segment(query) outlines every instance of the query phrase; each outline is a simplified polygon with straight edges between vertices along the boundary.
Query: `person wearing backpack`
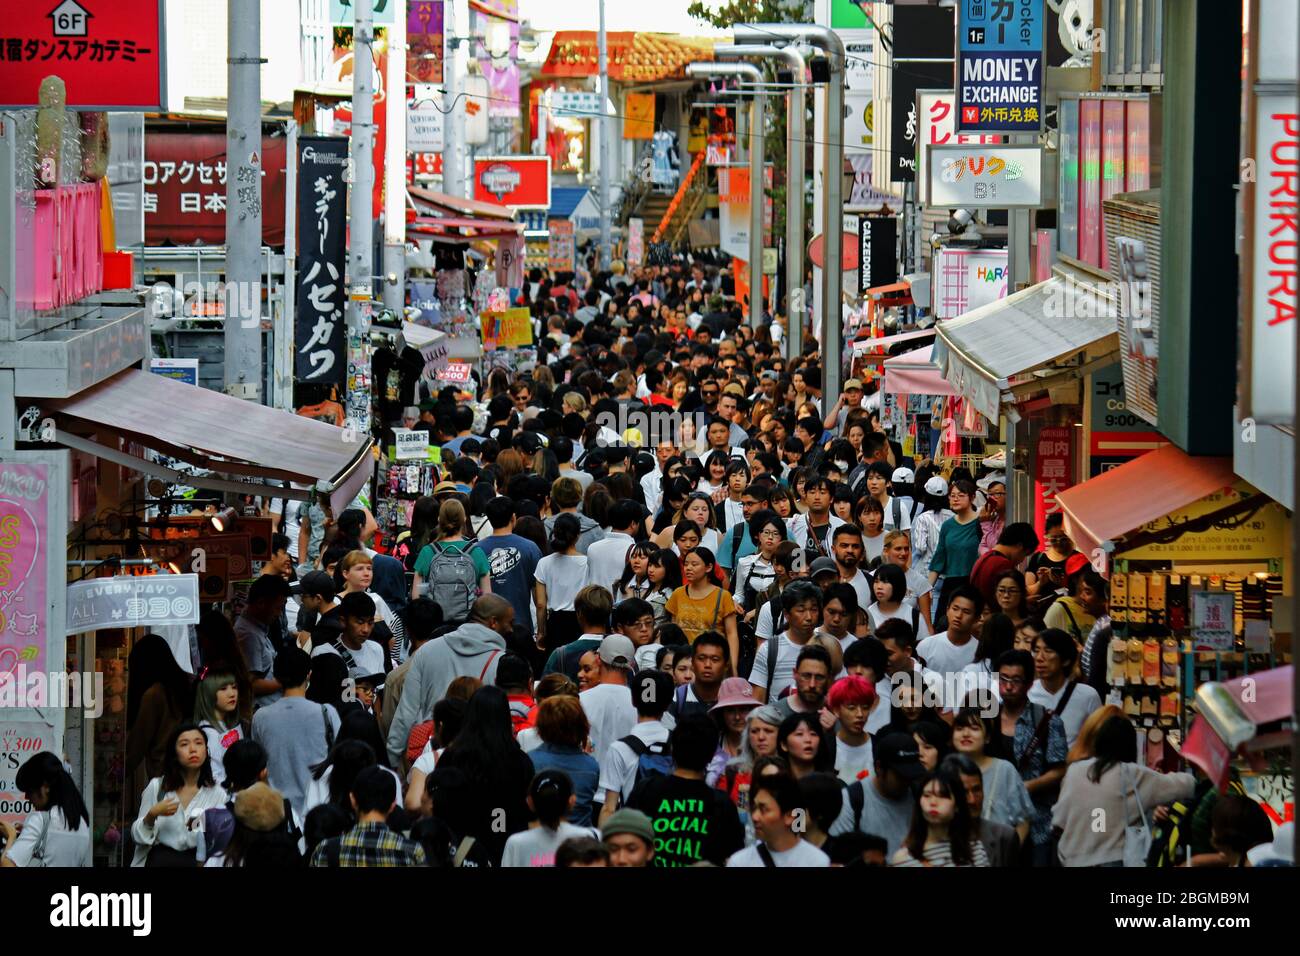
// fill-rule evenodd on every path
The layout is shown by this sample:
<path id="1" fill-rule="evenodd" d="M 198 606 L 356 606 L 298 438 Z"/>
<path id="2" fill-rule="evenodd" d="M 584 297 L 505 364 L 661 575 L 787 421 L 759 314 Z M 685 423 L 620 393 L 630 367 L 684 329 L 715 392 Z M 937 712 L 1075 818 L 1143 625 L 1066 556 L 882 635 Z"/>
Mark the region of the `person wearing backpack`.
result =
<path id="1" fill-rule="evenodd" d="M 830 836 L 835 837 L 850 833 L 860 833 L 883 838 L 887 844 L 887 855 L 892 857 L 908 833 L 912 816 L 911 785 L 927 772 L 920 758 L 918 745 L 912 734 L 903 732 L 884 732 L 873 741 L 874 772 L 868 778 L 859 780 L 845 788 L 840 814 L 830 829 Z"/>
<path id="2" fill-rule="evenodd" d="M 674 683 L 670 675 L 660 670 L 641 670 L 634 675 L 630 686 L 638 720 L 631 733 L 611 744 L 602 760 L 598 792 L 604 795 L 599 821 L 602 826 L 627 800 L 636 786 L 646 779 L 670 774 L 674 767 L 669 740 L 670 734 L 662 719 L 673 697 Z"/>
<path id="3" fill-rule="evenodd" d="M 706 769 L 717 749 L 720 734 L 714 721 L 706 715 L 689 715 L 680 720 L 669 738 L 674 765 L 671 774 L 651 776 L 636 786 L 627 802 L 629 808 L 643 812 L 651 819 L 655 836 L 654 865 L 666 867 L 687 866 L 706 861 L 719 867 L 744 845 L 744 830 L 736 807 L 720 789 L 708 786 L 705 780 Z"/>
<path id="4" fill-rule="evenodd" d="M 411 595 L 412 600 L 427 595 L 443 608 L 445 623 L 458 623 L 468 619 L 472 605 L 479 596 L 491 593 L 491 567 L 486 556 L 474 540 L 465 538 L 466 515 L 464 507 L 457 499 L 447 499 L 439 508 L 437 538 L 424 546 L 416 560 Z"/>
<path id="5" fill-rule="evenodd" d="M 449 633 L 431 640 L 413 656 L 404 682 L 402 694 L 390 726 L 386 743 L 391 762 L 398 764 L 406 750 L 408 737 L 414 725 L 431 717 L 434 704 L 445 696 L 449 686 L 456 677 L 470 676 L 486 684 L 494 684 L 498 659 L 507 651 L 507 641 L 514 629 L 514 610 L 509 601 L 497 595 L 487 594 L 475 601 L 468 621 Z"/>

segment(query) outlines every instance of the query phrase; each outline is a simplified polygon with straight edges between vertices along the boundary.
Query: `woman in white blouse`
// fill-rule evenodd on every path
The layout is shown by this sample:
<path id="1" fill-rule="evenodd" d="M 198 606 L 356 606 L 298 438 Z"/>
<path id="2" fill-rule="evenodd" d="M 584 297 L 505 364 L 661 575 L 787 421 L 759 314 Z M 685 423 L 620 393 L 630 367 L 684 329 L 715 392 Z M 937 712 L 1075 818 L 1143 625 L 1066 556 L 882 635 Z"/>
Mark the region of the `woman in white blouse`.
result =
<path id="1" fill-rule="evenodd" d="M 92 865 L 91 851 L 92 839 L 87 808 L 73 780 L 55 754 L 43 750 L 30 758 L 17 770 L 15 785 L 31 804 L 33 809 L 18 832 L 9 822 L 0 821 L 3 851 L 0 855 L 0 867 L 88 867 Z"/>
<path id="2" fill-rule="evenodd" d="M 227 793 L 214 782 L 205 734 L 195 723 L 187 722 L 179 725 L 170 736 L 164 757 L 163 775 L 149 781 L 142 795 L 139 815 L 130 830 L 136 845 L 132 866 L 159 866 L 180 867 L 197 865 L 196 848 L 202 836 L 201 825 L 204 811 L 226 805 Z"/>

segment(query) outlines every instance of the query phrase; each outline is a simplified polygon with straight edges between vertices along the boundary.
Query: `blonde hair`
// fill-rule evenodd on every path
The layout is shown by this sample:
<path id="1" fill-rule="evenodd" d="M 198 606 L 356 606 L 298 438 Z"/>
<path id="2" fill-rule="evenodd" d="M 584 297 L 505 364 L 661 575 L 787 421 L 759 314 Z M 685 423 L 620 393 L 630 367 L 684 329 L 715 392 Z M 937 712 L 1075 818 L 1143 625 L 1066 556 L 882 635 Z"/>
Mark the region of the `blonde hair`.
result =
<path id="1" fill-rule="evenodd" d="M 1125 717 L 1123 708 L 1109 703 L 1095 711 L 1086 718 L 1080 729 L 1075 742 L 1068 752 L 1067 762 L 1072 763 L 1095 756 L 1095 741 L 1100 728 L 1112 717 Z"/>
<path id="2" fill-rule="evenodd" d="M 363 550 L 357 550 L 349 551 L 338 563 L 338 570 L 341 575 L 355 567 L 359 565 L 373 565 L 373 559 Z"/>
<path id="3" fill-rule="evenodd" d="M 438 537 L 443 538 L 462 534 L 465 526 L 466 514 L 464 507 L 458 500 L 450 499 L 442 503 L 438 513 Z"/>
<path id="4" fill-rule="evenodd" d="M 908 531 L 904 530 L 895 529 L 885 533 L 883 541 L 883 548 L 888 549 L 892 546 L 893 542 L 899 538 L 907 538 L 910 546 L 910 535 Z"/>
<path id="5" fill-rule="evenodd" d="M 586 412 L 586 401 L 581 393 L 575 391 L 565 392 L 562 401 L 563 407 L 569 408 L 575 413 L 581 415 Z"/>

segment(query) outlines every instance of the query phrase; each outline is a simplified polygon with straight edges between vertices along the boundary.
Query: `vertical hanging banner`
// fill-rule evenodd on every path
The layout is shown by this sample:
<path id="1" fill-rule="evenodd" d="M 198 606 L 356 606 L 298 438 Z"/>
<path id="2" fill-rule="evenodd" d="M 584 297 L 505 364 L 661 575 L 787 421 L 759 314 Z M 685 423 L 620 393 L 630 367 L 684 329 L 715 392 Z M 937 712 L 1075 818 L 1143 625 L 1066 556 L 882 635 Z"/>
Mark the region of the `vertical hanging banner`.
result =
<path id="1" fill-rule="evenodd" d="M 861 255 L 860 268 L 860 288 L 864 291 L 874 287 L 895 283 L 898 277 L 897 260 L 897 219 L 892 216 L 862 216 L 859 222 L 859 234 Z"/>
<path id="2" fill-rule="evenodd" d="M 566 219 L 549 219 L 548 224 L 548 268 L 554 273 L 573 271 L 575 267 L 575 249 L 574 224 Z"/>
<path id="3" fill-rule="evenodd" d="M 473 16 L 475 41 L 475 57 L 488 86 L 487 117 L 492 118 L 513 118 L 519 116 L 521 80 L 518 51 L 520 32 L 520 23 L 475 11 Z"/>
<path id="4" fill-rule="evenodd" d="M 348 159 L 348 142 L 345 138 L 301 137 L 298 146 L 298 279 L 295 324 L 295 381 L 307 383 L 343 384 L 346 368 L 344 353 L 346 341 L 344 322 L 347 189 L 343 179 Z"/>
<path id="5" fill-rule="evenodd" d="M 385 30 L 377 26 L 374 31 L 375 37 L 372 47 L 374 78 L 374 110 L 373 162 L 375 174 L 372 207 L 376 213 L 383 208 L 383 196 L 385 176 L 387 113 L 386 107 L 388 50 Z M 354 53 L 353 28 L 336 26 L 333 30 L 334 57 L 332 82 L 350 89 L 353 85 Z M 335 134 L 350 136 L 352 116 L 350 101 L 335 108 Z M 396 95 L 405 95 L 401 90 Z"/>
<path id="6" fill-rule="evenodd" d="M 407 83 L 440 85 L 444 82 L 444 9 L 443 0 L 408 0 L 407 11 Z"/>
<path id="7" fill-rule="evenodd" d="M 654 126 L 655 116 L 655 93 L 628 93 L 625 98 L 624 111 L 623 140 L 652 140 L 655 130 Z"/>
<path id="8" fill-rule="evenodd" d="M 958 36 L 958 127 L 960 131 L 1017 133 L 1041 131 L 1043 118 L 1043 0 L 961 0 Z"/>
<path id="9" fill-rule="evenodd" d="M 1060 513 L 1062 509 L 1057 498 L 1059 493 L 1073 486 L 1072 438 L 1075 430 L 1071 427 L 1047 427 L 1040 430 L 1035 451 L 1035 527 L 1041 540 L 1045 534 L 1045 520 L 1048 515 Z"/>
<path id="10" fill-rule="evenodd" d="M 918 89 L 944 89 L 953 87 L 955 12 L 951 7 L 916 6 L 894 6 L 894 62 L 889 99 L 890 155 L 889 180 L 894 184 L 917 180 L 917 147 L 920 122 L 917 105 Z"/>

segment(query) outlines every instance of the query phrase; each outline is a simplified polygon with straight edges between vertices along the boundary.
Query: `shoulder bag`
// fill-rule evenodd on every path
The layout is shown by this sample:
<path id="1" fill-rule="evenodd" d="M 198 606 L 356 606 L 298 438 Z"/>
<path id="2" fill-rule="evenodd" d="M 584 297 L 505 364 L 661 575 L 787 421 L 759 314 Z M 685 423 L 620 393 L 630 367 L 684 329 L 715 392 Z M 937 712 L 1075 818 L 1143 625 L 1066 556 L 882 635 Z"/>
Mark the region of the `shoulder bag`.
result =
<path id="1" fill-rule="evenodd" d="M 1123 863 L 1124 867 L 1145 867 L 1152 843 L 1151 832 L 1138 790 L 1138 768 L 1134 766 L 1131 787 L 1125 781 L 1128 764 L 1121 764 L 1120 768 L 1125 820 Z M 1137 803 L 1139 819 L 1139 825 L 1130 825 L 1128 814 L 1128 793 L 1130 788 Z"/>

